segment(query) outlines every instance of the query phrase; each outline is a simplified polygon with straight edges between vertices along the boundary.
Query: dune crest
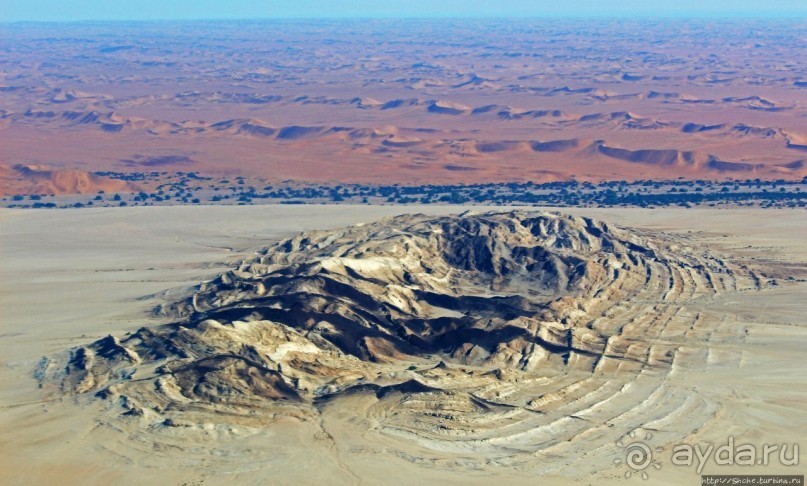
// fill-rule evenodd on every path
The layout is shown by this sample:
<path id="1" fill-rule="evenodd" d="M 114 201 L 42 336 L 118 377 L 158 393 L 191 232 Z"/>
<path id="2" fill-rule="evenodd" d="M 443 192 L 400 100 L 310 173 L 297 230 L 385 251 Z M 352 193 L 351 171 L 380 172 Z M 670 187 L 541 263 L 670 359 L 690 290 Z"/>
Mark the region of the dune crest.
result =
<path id="1" fill-rule="evenodd" d="M 14 166 L 0 165 L 0 195 L 54 194 L 58 195 L 69 194 L 94 194 L 100 191 L 130 193 L 139 190 L 138 186 L 130 182 L 113 179 L 77 169 L 51 169 L 38 165 L 27 165 L 19 164 Z"/>

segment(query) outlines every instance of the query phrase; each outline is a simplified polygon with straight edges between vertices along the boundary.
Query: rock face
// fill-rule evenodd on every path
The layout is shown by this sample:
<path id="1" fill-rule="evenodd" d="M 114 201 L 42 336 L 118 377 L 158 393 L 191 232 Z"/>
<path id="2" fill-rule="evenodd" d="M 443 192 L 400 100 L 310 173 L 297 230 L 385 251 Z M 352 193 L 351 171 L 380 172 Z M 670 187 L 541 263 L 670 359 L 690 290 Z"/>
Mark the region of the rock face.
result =
<path id="1" fill-rule="evenodd" d="M 441 217 L 406 215 L 334 231 L 305 233 L 274 244 L 232 270 L 194 288 L 183 298 L 157 311 L 177 318 L 174 324 L 142 329 L 124 338 L 108 337 L 69 352 L 62 367 L 57 359 L 44 364 L 45 381 L 58 382 L 67 393 L 94 393 L 122 405 L 128 414 L 173 422 L 183 413 L 227 410 L 243 418 L 261 407 L 290 407 L 316 414 L 319 406 L 344 396 L 370 393 L 381 401 L 404 396 L 397 418 L 442 404 L 455 411 L 454 416 L 495 413 L 517 405 L 537 412 L 566 396 L 526 392 L 513 384 L 529 376 L 588 375 L 587 384 L 608 376 L 666 373 L 705 350 L 713 333 L 698 323 L 700 318 L 681 312 L 681 304 L 761 284 L 754 274 L 689 247 L 672 236 L 620 229 L 594 220 L 554 214 L 516 211 Z M 701 348 L 688 348 L 684 343 L 698 331 Z M 426 407 L 418 397 L 431 396 Z M 512 402 L 500 397 L 505 388 Z"/>

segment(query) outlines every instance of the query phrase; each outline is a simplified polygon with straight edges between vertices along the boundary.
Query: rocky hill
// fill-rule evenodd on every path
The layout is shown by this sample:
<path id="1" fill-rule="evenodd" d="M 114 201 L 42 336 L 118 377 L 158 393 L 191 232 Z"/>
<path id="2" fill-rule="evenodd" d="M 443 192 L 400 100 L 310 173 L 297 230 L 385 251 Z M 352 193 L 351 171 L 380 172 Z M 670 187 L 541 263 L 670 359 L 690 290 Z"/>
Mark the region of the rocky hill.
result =
<path id="1" fill-rule="evenodd" d="M 649 376 L 665 376 L 679 367 L 709 360 L 711 339 L 742 339 L 742 330 L 707 323 L 683 306 L 724 292 L 755 288 L 764 283 L 751 271 L 716 258 L 676 237 L 619 228 L 603 222 L 555 214 L 517 211 L 440 217 L 406 215 L 334 231 L 310 231 L 273 244 L 239 266 L 189 291 L 186 296 L 155 311 L 175 317 L 176 322 L 118 337 L 110 336 L 44 362 L 39 371 L 44 384 L 58 384 L 65 393 L 101 397 L 126 416 L 136 416 L 151 424 L 196 426 L 206 421 L 271 422 L 276 413 L 314 416 L 337 399 L 368 395 L 378 404 L 385 430 L 428 437 L 451 435 L 455 447 L 458 436 L 496 436 L 519 409 L 525 426 L 538 415 L 573 406 L 561 416 L 581 415 L 592 406 L 577 395 L 600 401 L 617 400 L 617 409 L 625 411 L 648 400 L 662 388 L 635 385 Z M 680 408 L 682 397 L 653 398 L 661 414 Z M 551 392 L 539 392 L 536 382 L 559 385 Z M 497 443 L 489 437 L 477 446 L 492 447 Z"/>

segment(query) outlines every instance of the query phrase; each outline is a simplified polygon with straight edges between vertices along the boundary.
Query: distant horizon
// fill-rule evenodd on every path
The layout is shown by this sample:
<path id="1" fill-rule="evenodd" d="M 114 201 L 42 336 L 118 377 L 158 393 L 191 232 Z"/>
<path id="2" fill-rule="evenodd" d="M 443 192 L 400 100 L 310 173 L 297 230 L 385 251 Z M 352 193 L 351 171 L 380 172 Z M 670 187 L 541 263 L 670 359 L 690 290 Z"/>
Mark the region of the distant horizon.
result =
<path id="1" fill-rule="evenodd" d="M 46 22 L 141 21 L 295 20 L 430 19 L 523 19 L 528 20 L 565 18 L 572 19 L 780 19 L 807 19 L 807 2 L 800 0 L 782 0 L 775 2 L 759 0 L 660 0 L 651 3 L 641 0 L 622 0 L 608 6 L 597 0 L 567 0 L 561 4 L 531 0 L 494 1 L 490 0 L 411 0 L 403 4 L 387 4 L 369 0 L 298 0 L 294 3 L 277 1 L 232 0 L 225 5 L 211 0 L 201 0 L 191 3 L 154 0 L 134 0 L 121 4 L 111 4 L 102 0 L 6 0 L 0 8 L 0 23 Z"/>
<path id="2" fill-rule="evenodd" d="M 117 23 L 184 23 L 207 22 L 253 22 L 268 21 L 279 22 L 286 21 L 290 22 L 319 21 L 325 22 L 334 21 L 360 21 L 364 20 L 381 21 L 460 21 L 464 20 L 473 21 L 540 21 L 563 20 L 596 21 L 615 21 L 619 20 L 632 21 L 691 21 L 695 20 L 712 21 L 780 21 L 803 22 L 807 19 L 807 14 L 803 17 L 787 15 L 751 16 L 709 16 L 705 15 L 655 16 L 565 16 L 561 15 L 551 16 L 478 16 L 382 17 L 362 16 L 348 17 L 209 17 L 187 18 L 126 18 L 116 19 L 94 18 L 54 20 L 29 19 L 23 20 L 10 20 L 0 19 L 0 25 L 47 24 L 56 25 L 60 24 Z"/>

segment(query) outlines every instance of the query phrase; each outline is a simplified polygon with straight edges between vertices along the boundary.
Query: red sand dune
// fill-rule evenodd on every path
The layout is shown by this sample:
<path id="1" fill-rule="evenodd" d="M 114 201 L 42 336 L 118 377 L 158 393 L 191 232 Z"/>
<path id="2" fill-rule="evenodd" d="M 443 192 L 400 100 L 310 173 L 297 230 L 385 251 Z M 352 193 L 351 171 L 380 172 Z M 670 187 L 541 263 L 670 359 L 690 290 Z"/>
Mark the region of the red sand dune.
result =
<path id="1" fill-rule="evenodd" d="M 138 186 L 129 182 L 112 179 L 81 170 L 73 169 L 50 170 L 36 165 L 16 165 L 12 167 L 0 164 L 0 196 L 19 194 L 94 194 L 102 190 L 108 193 L 125 192 L 133 192 L 140 190 Z"/>
<path id="2" fill-rule="evenodd" d="M 16 25 L 7 29 L 8 43 L 19 48 L 6 53 L 0 114 L 0 160 L 6 165 L 3 191 L 81 192 L 112 183 L 72 169 L 91 171 L 195 171 L 201 174 L 319 182 L 430 184 L 525 181 L 702 178 L 798 179 L 807 176 L 804 159 L 807 142 L 807 91 L 802 73 L 807 71 L 807 25 L 795 22 L 627 21 L 623 22 L 569 21 L 390 22 L 366 20 L 360 23 L 326 22 L 319 24 L 271 22 L 198 24 L 82 25 L 80 37 L 71 25 Z M 48 171 L 24 174 L 10 167 L 21 164 L 48 164 Z M 206 38 L 207 26 L 218 32 L 215 43 Z"/>

